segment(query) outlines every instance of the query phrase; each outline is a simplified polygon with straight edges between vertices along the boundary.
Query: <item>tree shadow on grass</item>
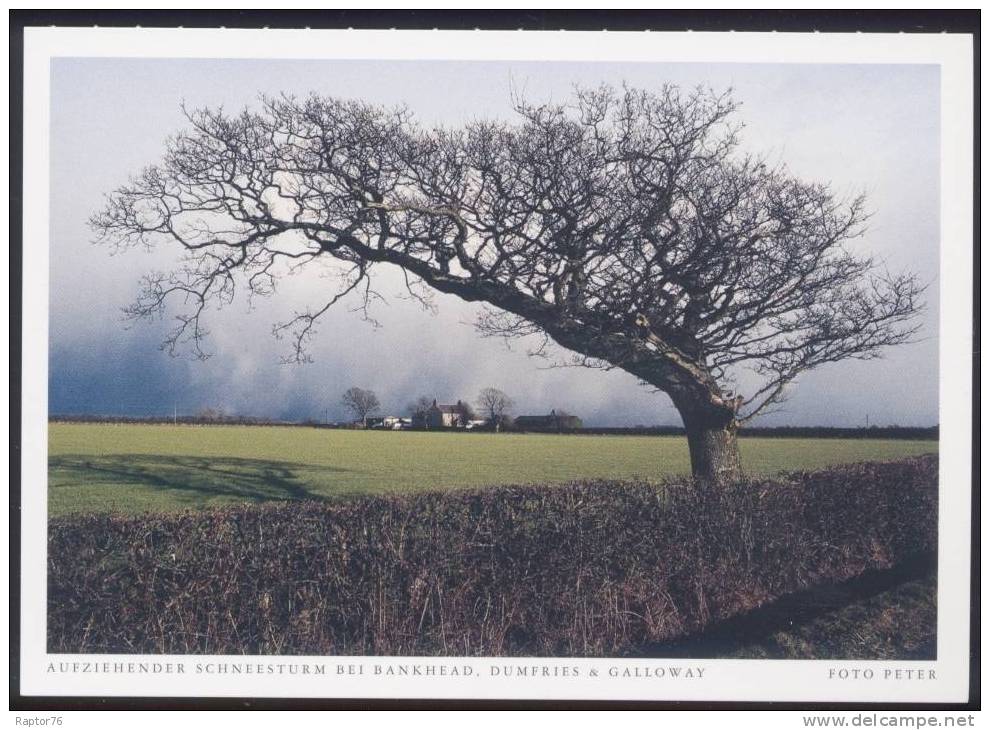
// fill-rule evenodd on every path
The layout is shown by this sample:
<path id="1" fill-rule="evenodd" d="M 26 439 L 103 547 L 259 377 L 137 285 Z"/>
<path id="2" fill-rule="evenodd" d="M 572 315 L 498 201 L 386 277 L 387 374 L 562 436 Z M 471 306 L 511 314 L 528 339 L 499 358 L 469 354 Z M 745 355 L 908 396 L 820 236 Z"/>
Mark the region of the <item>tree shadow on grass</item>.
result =
<path id="1" fill-rule="evenodd" d="M 64 455 L 49 458 L 49 473 L 65 486 L 101 485 L 142 488 L 169 492 L 172 497 L 185 501 L 200 502 L 204 499 L 220 497 L 230 501 L 259 502 L 282 500 L 324 500 L 327 496 L 310 491 L 298 476 L 299 464 L 288 462 L 257 459 L 130 454 L 103 456 L 79 455 Z M 347 470 L 321 467 L 338 472 Z"/>

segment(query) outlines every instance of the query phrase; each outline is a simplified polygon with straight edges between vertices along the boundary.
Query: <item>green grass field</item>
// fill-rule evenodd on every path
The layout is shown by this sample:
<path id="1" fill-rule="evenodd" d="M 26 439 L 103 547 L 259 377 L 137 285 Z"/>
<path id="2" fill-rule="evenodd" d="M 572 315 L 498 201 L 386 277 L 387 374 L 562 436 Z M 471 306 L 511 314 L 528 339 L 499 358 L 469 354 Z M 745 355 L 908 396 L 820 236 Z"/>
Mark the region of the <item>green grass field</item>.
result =
<path id="1" fill-rule="evenodd" d="M 498 484 L 560 482 L 584 478 L 653 479 L 690 472 L 686 440 L 677 437 L 395 432 L 355 431 L 287 427 L 75 424 L 54 423 L 49 428 L 49 511 L 52 516 L 74 512 L 113 510 L 132 512 L 201 508 L 236 503 L 292 499 L 321 499 L 368 493 L 385 493 Z M 937 451 L 935 441 L 742 438 L 741 443 L 745 468 L 752 474 L 817 468 L 836 463 L 897 458 Z"/>

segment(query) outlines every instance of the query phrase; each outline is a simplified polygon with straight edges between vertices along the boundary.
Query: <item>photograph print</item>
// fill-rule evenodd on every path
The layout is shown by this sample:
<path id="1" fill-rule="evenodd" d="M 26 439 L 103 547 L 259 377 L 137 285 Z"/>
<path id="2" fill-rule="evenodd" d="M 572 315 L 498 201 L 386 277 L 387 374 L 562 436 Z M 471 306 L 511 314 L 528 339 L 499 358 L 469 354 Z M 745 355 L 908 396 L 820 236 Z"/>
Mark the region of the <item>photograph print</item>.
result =
<path id="1" fill-rule="evenodd" d="M 942 74 L 934 63 L 829 63 L 60 56 L 50 62 L 45 652 L 53 675 L 72 673 L 69 663 L 104 654 L 121 663 L 184 659 L 185 672 L 231 681 L 257 665 L 332 676 L 346 666 L 401 682 L 429 665 L 490 683 L 526 680 L 649 677 L 698 677 L 721 660 L 808 660 L 925 672 L 939 659 L 940 370 Z"/>

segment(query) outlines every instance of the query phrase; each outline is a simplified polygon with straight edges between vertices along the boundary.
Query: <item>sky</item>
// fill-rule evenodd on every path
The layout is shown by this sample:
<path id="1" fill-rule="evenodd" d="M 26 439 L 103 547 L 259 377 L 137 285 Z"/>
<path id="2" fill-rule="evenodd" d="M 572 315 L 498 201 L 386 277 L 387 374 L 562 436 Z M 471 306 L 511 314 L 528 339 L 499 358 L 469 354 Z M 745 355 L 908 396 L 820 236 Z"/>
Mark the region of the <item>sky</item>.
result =
<path id="1" fill-rule="evenodd" d="M 230 112 L 257 105 L 260 94 L 317 94 L 408 106 L 422 124 L 456 125 L 476 118 L 511 118 L 511 93 L 520 92 L 532 101 L 564 101 L 575 86 L 629 85 L 650 89 L 668 83 L 733 90 L 743 127 L 741 149 L 784 163 L 798 178 L 829 183 L 839 196 L 866 192 L 871 215 L 868 234 L 855 242 L 856 252 L 874 257 L 893 272 L 914 271 L 927 286 L 918 341 L 887 350 L 883 359 L 829 364 L 799 378 L 782 410 L 757 420 L 756 425 L 934 425 L 938 419 L 939 67 L 904 65 L 699 64 L 215 60 L 59 58 L 52 62 L 49 410 L 50 414 L 191 415 L 209 407 L 234 414 L 292 420 L 346 418 L 340 395 L 352 385 L 375 390 L 387 413 L 401 413 L 419 395 L 472 402 L 483 387 L 496 386 L 514 398 L 516 414 L 540 414 L 556 407 L 581 416 L 587 426 L 679 424 L 670 400 L 623 372 L 548 367 L 548 362 L 527 356 L 527 343 L 482 338 L 472 325 L 478 308 L 449 295 L 437 295 L 435 313 L 394 295 L 372 312 L 382 326 L 373 328 L 344 300 L 325 317 L 310 348 L 314 363 L 281 365 L 286 346 L 271 337 L 271 326 L 319 299 L 327 282 L 316 276 L 289 277 L 273 298 L 249 304 L 244 298 L 209 316 L 211 358 L 204 362 L 159 351 L 169 321 L 126 322 L 121 312 L 138 294 L 140 275 L 174 261 L 174 248 L 116 253 L 95 244 L 86 220 L 102 207 L 104 195 L 162 156 L 164 139 L 186 127 L 180 107 L 222 106 Z M 397 273 L 383 273 L 377 287 L 388 295 L 403 290 Z"/>

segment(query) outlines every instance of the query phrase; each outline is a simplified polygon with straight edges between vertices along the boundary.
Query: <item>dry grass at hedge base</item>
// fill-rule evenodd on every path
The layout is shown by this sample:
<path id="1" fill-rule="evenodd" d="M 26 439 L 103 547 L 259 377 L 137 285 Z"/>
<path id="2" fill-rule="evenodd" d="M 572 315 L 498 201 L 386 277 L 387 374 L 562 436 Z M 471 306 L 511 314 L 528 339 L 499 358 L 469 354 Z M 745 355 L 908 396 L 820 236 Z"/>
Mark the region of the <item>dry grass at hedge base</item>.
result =
<path id="1" fill-rule="evenodd" d="M 49 533 L 48 642 L 50 652 L 214 654 L 616 656 L 644 643 L 669 640 L 820 581 L 846 579 L 872 568 L 883 568 L 936 547 L 937 457 L 927 456 L 896 462 L 859 464 L 712 489 L 684 483 L 653 484 L 594 482 L 552 487 L 516 487 L 356 499 L 334 503 L 301 502 L 138 517 L 90 515 L 52 519 Z"/>

